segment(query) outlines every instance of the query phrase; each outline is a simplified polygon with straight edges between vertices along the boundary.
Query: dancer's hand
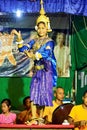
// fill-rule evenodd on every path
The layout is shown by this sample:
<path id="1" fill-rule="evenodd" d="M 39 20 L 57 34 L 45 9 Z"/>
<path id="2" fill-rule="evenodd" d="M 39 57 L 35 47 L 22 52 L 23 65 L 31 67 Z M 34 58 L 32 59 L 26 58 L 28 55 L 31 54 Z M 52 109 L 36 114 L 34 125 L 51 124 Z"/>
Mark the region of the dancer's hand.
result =
<path id="1" fill-rule="evenodd" d="M 19 31 L 18 33 L 14 28 L 11 32 L 11 34 L 13 34 L 17 35 L 18 38 L 17 41 L 21 41 L 22 39 L 21 32 Z"/>
<path id="2" fill-rule="evenodd" d="M 14 28 L 11 32 L 11 34 L 19 35 L 18 34 L 18 33 Z"/>
<path id="3" fill-rule="evenodd" d="M 24 52 L 29 58 L 34 59 L 35 56 L 33 52 L 31 51 L 24 51 Z"/>

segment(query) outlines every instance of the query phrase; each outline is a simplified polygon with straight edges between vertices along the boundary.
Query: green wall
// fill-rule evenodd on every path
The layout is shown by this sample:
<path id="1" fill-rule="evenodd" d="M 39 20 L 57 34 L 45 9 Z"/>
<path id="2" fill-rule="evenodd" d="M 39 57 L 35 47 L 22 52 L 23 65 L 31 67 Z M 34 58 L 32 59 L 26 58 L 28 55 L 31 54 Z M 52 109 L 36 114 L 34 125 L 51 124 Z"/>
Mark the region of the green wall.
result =
<path id="1" fill-rule="evenodd" d="M 23 104 L 22 102 L 25 97 L 30 95 L 30 88 L 31 78 L 27 77 L 13 77 L 7 78 L 9 77 L 3 77 L 5 78 L 0 78 L 0 103 L 4 98 L 8 98 L 11 99 L 12 105 L 12 109 L 17 110 L 22 110 L 23 108 Z M 67 96 L 67 92 L 71 93 L 72 83 L 72 79 L 71 77 L 69 78 L 58 78 L 57 84 L 57 88 L 58 86 L 62 86 L 65 90 L 65 93 Z"/>
<path id="2" fill-rule="evenodd" d="M 12 109 L 18 110 L 16 109 L 18 109 L 22 110 L 23 108 L 22 104 L 23 98 L 30 95 L 30 84 L 31 78 L 25 77 L 18 77 L 14 78 L 16 77 L 12 77 L 10 78 L 0 78 L 0 102 L 5 98 L 10 98 L 12 103 Z"/>

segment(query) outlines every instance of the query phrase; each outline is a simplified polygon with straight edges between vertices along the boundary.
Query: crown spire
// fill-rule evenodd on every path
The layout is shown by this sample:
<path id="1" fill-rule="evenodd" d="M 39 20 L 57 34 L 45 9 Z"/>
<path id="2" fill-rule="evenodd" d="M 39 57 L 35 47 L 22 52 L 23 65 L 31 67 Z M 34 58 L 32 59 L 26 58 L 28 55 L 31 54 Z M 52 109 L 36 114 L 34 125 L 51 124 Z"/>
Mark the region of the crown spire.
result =
<path id="1" fill-rule="evenodd" d="M 45 13 L 44 7 L 43 6 L 43 2 L 44 4 L 43 0 L 41 0 L 40 3 L 41 6 L 40 13 L 42 15 L 46 14 Z"/>
<path id="2" fill-rule="evenodd" d="M 43 5 L 43 0 L 40 0 L 41 9 L 40 10 L 40 14 L 37 19 L 36 21 L 36 25 L 38 25 L 38 23 L 43 22 L 44 22 L 48 30 L 48 32 L 51 32 L 52 30 L 50 26 L 50 22 L 49 17 L 46 16 L 45 13 L 46 15 Z M 37 26 L 34 27 L 37 28 Z"/>

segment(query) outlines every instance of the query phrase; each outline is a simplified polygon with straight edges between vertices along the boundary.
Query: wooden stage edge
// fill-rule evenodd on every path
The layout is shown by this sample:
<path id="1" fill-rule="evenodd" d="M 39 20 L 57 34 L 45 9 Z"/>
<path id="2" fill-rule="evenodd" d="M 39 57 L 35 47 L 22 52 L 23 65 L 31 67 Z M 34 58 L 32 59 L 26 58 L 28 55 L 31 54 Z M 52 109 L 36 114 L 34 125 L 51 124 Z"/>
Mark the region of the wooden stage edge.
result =
<path id="1" fill-rule="evenodd" d="M 3 129 L 1 130 L 6 129 L 74 129 L 74 125 L 26 125 L 16 124 L 10 125 L 12 124 L 0 124 L 0 129 Z"/>

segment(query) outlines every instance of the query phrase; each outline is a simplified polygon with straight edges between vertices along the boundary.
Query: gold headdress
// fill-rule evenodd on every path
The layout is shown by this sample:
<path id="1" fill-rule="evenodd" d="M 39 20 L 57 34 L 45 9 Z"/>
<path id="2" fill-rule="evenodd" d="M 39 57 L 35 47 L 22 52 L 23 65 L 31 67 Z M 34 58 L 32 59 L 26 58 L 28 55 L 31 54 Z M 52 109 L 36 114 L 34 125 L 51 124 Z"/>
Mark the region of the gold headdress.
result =
<path id="1" fill-rule="evenodd" d="M 43 6 L 43 0 L 41 0 L 40 5 L 41 3 L 40 16 L 38 16 L 36 23 L 37 26 L 39 24 L 37 23 L 44 22 L 47 27 L 48 31 L 49 32 L 53 31 L 52 30 L 50 26 L 50 22 L 49 17 L 46 16 L 45 14 L 46 14 L 44 9 Z"/>

